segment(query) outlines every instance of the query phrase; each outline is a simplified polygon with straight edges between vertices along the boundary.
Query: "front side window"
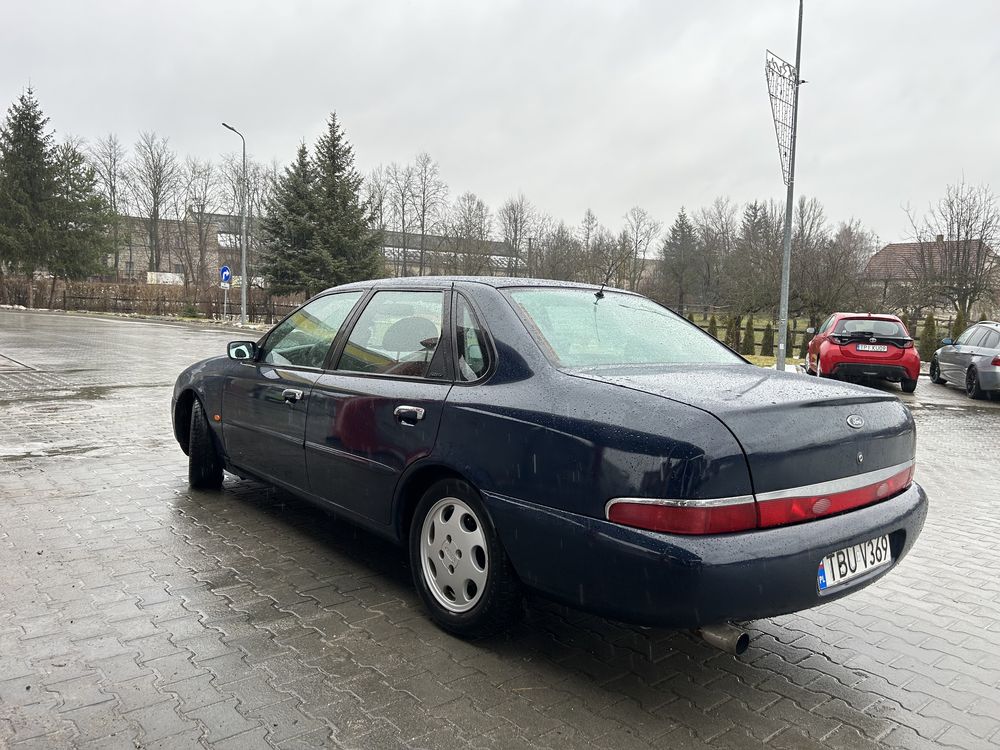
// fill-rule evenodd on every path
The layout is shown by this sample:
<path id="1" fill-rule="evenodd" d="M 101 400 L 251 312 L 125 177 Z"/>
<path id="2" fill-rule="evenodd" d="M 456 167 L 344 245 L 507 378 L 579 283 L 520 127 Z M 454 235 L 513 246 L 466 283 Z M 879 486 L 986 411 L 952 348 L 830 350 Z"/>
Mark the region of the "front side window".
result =
<path id="1" fill-rule="evenodd" d="M 357 321 L 349 337 L 337 369 L 343 371 L 422 377 L 430 375 L 432 361 L 437 351 L 443 328 L 444 293 L 439 291 L 381 291 L 374 295 Z"/>
<path id="2" fill-rule="evenodd" d="M 527 321 L 529 330 L 559 365 L 572 368 L 622 365 L 711 363 L 738 364 L 744 361 L 714 338 L 667 309 L 643 297 L 606 290 L 601 298 L 589 289 L 524 288 L 511 290 L 510 297 Z"/>
<path id="3" fill-rule="evenodd" d="M 358 291 L 332 294 L 314 300 L 295 312 L 276 327 L 266 341 L 262 361 L 271 364 L 321 368 L 336 335 L 363 292 Z"/>
<path id="4" fill-rule="evenodd" d="M 987 333 L 989 329 L 980 326 L 974 329 L 972 334 L 966 343 L 970 346 L 977 347 L 982 345 Z"/>
<path id="5" fill-rule="evenodd" d="M 490 354 L 484 334 L 476 318 L 467 301 L 462 297 L 458 295 L 455 319 L 456 325 L 457 362 L 459 374 L 459 379 L 469 382 L 477 380 L 485 375 L 490 365 Z"/>
<path id="6" fill-rule="evenodd" d="M 824 322 L 817 333 L 821 334 L 826 332 L 830 326 L 835 316 L 831 315 Z"/>

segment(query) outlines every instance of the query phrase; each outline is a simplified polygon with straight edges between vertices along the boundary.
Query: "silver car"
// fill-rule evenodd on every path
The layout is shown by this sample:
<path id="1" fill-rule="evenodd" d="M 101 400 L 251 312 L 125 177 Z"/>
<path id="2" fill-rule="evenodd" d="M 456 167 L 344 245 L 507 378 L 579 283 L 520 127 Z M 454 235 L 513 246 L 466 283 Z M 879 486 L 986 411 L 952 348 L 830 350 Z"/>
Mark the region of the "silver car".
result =
<path id="1" fill-rule="evenodd" d="M 989 393 L 1000 392 L 1000 322 L 982 321 L 968 328 L 954 342 L 949 338 L 942 339 L 942 347 L 935 352 L 930 365 L 930 379 L 936 384 L 950 383 L 964 387 L 968 396 L 974 399 L 982 398 Z"/>

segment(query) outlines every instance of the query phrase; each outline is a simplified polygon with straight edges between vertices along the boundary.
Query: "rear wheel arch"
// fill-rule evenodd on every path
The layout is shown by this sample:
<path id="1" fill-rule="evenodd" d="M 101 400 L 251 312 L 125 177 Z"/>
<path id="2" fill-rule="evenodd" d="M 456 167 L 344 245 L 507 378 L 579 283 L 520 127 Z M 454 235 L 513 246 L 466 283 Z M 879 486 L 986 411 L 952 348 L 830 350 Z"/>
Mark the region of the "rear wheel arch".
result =
<path id="1" fill-rule="evenodd" d="M 408 539 L 413 516 L 419 502 L 427 490 L 439 480 L 452 478 L 463 481 L 474 487 L 474 483 L 461 473 L 444 464 L 438 463 L 428 463 L 410 469 L 402 478 L 396 492 L 394 519 L 397 538 L 405 543 Z"/>
<path id="2" fill-rule="evenodd" d="M 173 424 L 175 436 L 184 454 L 187 455 L 189 450 L 189 434 L 191 415 L 194 401 L 197 397 L 193 389 L 185 389 L 178 398 L 174 410 L 174 416 Z"/>

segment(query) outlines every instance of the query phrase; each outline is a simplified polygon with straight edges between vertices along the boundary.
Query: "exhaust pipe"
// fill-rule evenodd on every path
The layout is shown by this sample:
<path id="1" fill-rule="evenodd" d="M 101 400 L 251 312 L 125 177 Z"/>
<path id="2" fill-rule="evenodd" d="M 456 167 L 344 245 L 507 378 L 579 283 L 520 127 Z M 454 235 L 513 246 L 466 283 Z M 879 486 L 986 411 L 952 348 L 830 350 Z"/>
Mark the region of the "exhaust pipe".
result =
<path id="1" fill-rule="evenodd" d="M 718 625 L 702 627 L 694 632 L 708 644 L 723 651 L 736 655 L 741 655 L 747 650 L 750 639 L 749 633 L 742 629 L 729 624 Z"/>

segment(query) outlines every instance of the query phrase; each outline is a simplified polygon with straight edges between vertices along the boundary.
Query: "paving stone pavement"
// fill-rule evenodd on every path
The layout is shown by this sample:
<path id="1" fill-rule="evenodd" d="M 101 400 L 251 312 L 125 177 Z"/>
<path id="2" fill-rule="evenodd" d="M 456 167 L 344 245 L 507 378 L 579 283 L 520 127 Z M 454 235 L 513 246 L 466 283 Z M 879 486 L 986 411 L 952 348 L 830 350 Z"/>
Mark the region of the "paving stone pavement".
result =
<path id="1" fill-rule="evenodd" d="M 921 382 L 911 403 L 918 425 L 918 477 L 932 497 L 930 515 L 919 545 L 891 575 L 855 595 L 804 613 L 752 623 L 752 647 L 740 659 L 713 650 L 686 634 L 636 628 L 534 600 L 524 623 L 507 637 L 471 643 L 453 639 L 430 624 L 419 605 L 402 551 L 269 487 L 228 477 L 221 493 L 192 492 L 186 484 L 186 460 L 170 434 L 169 399 L 173 378 L 191 361 L 221 352 L 232 334 L 199 327 L 0 310 L 0 746 L 15 748 L 521 748 L 753 748 L 996 747 L 1000 742 L 1000 527 L 998 504 L 1000 402 L 973 404 L 956 390 Z"/>

